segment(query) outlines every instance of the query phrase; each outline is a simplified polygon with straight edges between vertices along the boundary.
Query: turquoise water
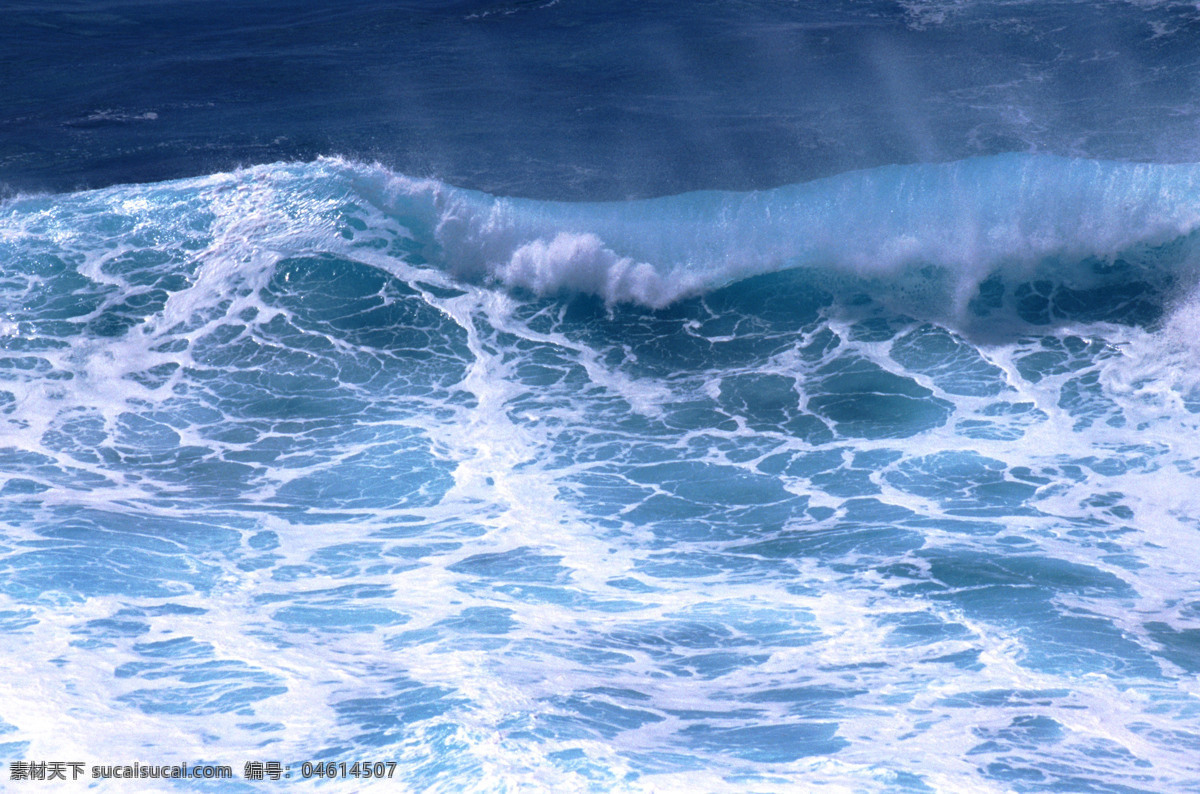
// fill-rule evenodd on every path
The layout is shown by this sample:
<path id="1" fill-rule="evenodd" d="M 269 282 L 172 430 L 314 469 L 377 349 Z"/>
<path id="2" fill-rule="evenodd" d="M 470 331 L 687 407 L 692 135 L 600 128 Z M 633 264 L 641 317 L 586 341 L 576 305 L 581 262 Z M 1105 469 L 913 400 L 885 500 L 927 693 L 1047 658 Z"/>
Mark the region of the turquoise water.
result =
<path id="1" fill-rule="evenodd" d="M 1186 791 L 1198 788 L 1200 592 L 1196 577 L 1200 400 L 1196 252 L 1200 168 L 1009 154 L 938 164 L 880 167 L 758 192 L 696 192 L 643 201 L 560 203 L 499 197 L 341 159 L 265 165 L 190 179 L 9 199 L 0 206 L 0 615 L 5 636 L 0 704 L 6 758 L 158 763 L 282 761 L 297 775 L 303 761 L 395 760 L 400 790 L 711 791 Z"/>

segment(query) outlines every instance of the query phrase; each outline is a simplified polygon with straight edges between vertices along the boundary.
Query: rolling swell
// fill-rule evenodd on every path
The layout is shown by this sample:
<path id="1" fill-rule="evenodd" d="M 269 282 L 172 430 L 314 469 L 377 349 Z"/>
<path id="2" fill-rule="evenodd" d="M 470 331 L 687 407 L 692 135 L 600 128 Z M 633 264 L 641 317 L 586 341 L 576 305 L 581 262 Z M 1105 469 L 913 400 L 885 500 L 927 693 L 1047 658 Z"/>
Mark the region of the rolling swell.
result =
<path id="1" fill-rule="evenodd" d="M 656 308 L 757 277 L 804 284 L 842 303 L 862 303 L 864 296 L 899 311 L 964 327 L 1014 320 L 1041 325 L 1064 319 L 1153 323 L 1170 300 L 1195 284 L 1196 231 L 1200 224 L 1200 166 L 1103 162 L 1031 155 L 1000 155 L 950 163 L 883 167 L 755 193 L 699 192 L 648 200 L 598 203 L 562 203 L 492 196 L 341 160 L 259 166 L 230 174 L 145 186 L 128 186 L 53 198 L 22 198 L 6 202 L 7 244 L 19 246 L 20 232 L 48 222 L 73 225 L 73 236 L 94 229 L 111 244 L 124 224 L 155 224 L 160 233 L 184 239 L 211 223 L 212 244 L 248 248 L 235 256 L 268 265 L 263 252 L 385 253 L 375 264 L 399 261 L 437 270 L 464 281 L 493 283 L 541 295 L 593 295 L 610 305 L 631 304 Z M 251 278 L 242 260 L 239 277 Z"/>

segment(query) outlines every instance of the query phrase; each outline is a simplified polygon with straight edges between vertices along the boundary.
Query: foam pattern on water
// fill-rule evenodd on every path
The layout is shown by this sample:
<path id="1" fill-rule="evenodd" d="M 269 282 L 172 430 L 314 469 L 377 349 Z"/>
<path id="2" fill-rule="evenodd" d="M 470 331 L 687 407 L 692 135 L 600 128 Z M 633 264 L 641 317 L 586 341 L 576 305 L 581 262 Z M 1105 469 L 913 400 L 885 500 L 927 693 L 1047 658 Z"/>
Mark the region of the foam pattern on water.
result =
<path id="1" fill-rule="evenodd" d="M 954 259 L 938 227 L 892 262 L 877 257 L 952 200 L 911 191 L 1011 172 L 1028 182 L 1040 160 L 1001 160 L 904 175 L 891 170 L 769 196 L 683 197 L 633 205 L 519 205 L 336 161 L 5 203 L 0 237 L 0 624 L 5 628 L 2 745 L 8 756 L 210 761 L 395 759 L 405 787 L 420 790 L 784 790 L 1192 790 L 1198 775 L 1200 628 L 1197 384 L 1190 282 L 1192 170 L 1050 161 L 1039 206 L 1121 193 L 1124 203 L 1086 208 L 1110 234 L 1085 252 L 1067 214 L 1028 222 L 1066 234 L 1008 248 L 984 234 L 972 260 Z M 781 230 L 841 211 L 864 185 L 927 201 L 889 231 L 868 231 L 841 253 L 805 243 L 772 260 Z M 952 307 L 910 298 L 923 282 L 959 300 Z M 1103 189 L 1061 178 L 1084 173 L 1103 177 Z"/>

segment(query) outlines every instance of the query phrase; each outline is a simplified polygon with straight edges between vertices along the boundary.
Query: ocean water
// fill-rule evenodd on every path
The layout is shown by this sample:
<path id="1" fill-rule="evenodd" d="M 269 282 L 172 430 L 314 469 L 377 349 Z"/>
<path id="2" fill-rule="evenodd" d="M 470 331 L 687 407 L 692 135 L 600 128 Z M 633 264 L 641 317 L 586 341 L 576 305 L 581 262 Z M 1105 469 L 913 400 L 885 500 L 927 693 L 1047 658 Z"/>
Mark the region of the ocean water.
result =
<path id="1" fill-rule="evenodd" d="M 1185 2 L 729 2 L 590 5 L 570 0 L 375 4 L 95 2 L 6 3 L 0 42 L 0 498 L 0 774 L 10 783 L 15 761 L 230 765 L 228 781 L 82 780 L 58 788 L 109 790 L 570 791 L 1200 792 L 1200 164 L 1196 78 L 1200 9 Z M 390 780 L 308 774 L 316 762 L 393 764 Z M 245 761 L 278 762 L 289 777 L 244 780 Z"/>

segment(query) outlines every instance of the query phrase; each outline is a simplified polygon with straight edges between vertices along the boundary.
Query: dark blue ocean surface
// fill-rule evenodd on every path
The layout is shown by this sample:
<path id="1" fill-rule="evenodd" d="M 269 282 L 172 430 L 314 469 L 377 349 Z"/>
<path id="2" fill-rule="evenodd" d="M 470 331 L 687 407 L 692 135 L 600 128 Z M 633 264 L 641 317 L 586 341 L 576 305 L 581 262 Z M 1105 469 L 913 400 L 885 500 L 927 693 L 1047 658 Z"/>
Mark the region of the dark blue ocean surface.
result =
<path id="1" fill-rule="evenodd" d="M 338 763 L 331 791 L 1200 791 L 1200 298 L 1199 10 L 1188 2 L 972 2 L 452 3 L 82 2 L 0 6 L 0 666 L 0 773 L 9 781 L 21 762 L 230 764 L 227 781 L 98 781 L 98 790 L 245 790 L 296 785 Z M 275 783 L 244 780 L 246 761 L 276 762 L 292 776 Z"/>
<path id="2" fill-rule="evenodd" d="M 21 190 L 64 190 L 201 175 L 250 164 L 338 155 L 493 193 L 567 199 L 622 199 L 705 189 L 768 188 L 865 167 L 1020 151 L 1166 162 L 1198 162 L 1199 15 L 1193 3 L 1164 0 L 1022 0 L 988 3 L 930 0 L 838 2 L 581 2 L 577 0 L 499 0 L 495 2 L 229 2 L 225 0 L 81 0 L 32 3 L 6 0 L 0 33 L 0 183 Z"/>

